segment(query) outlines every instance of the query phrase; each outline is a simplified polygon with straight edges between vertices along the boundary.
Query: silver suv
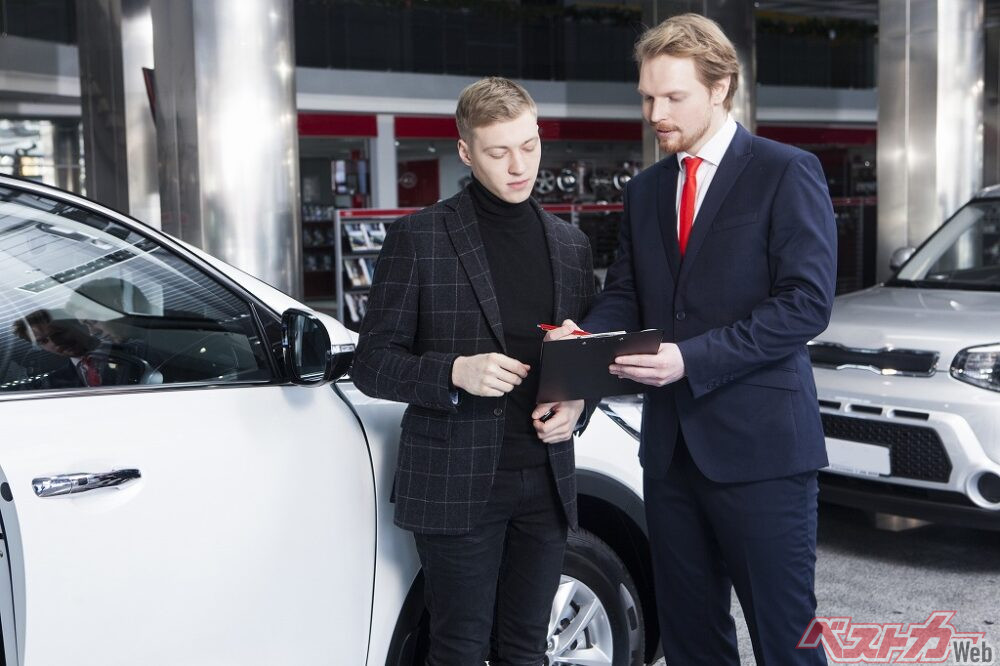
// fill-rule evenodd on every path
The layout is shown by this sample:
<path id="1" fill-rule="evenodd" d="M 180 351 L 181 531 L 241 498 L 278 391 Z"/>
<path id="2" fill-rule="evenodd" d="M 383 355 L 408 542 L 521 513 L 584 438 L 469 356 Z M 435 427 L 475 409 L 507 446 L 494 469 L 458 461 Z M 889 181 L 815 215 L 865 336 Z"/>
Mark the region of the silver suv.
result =
<path id="1" fill-rule="evenodd" d="M 888 283 L 836 298 L 830 328 L 810 345 L 831 466 L 824 471 L 821 499 L 868 510 L 963 525 L 1000 529 L 1000 185 L 982 191 L 951 217 L 917 250 L 913 252 Z"/>

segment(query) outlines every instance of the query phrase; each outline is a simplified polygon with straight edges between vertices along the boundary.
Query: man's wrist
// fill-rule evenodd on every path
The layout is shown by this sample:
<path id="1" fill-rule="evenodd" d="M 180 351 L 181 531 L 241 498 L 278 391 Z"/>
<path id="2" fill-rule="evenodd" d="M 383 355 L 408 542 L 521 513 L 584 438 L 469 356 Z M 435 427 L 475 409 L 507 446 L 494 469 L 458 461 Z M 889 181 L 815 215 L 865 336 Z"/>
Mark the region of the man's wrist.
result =
<path id="1" fill-rule="evenodd" d="M 453 392 L 460 389 L 456 382 L 456 375 L 460 370 L 459 363 L 465 357 L 458 356 L 453 359 L 451 369 L 449 375 L 449 389 Z"/>

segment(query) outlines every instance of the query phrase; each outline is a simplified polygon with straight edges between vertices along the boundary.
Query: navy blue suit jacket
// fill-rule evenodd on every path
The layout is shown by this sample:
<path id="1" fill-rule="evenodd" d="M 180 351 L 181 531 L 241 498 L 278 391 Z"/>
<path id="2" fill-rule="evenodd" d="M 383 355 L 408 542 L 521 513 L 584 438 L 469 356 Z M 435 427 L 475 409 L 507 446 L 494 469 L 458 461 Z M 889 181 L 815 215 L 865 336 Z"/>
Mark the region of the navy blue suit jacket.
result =
<path id="1" fill-rule="evenodd" d="M 827 460 L 815 386 L 806 343 L 827 328 L 836 278 L 836 225 L 824 175 L 815 155 L 753 135 L 739 126 L 697 214 L 683 261 L 677 243 L 676 190 L 679 166 L 673 154 L 639 174 L 627 186 L 617 259 L 608 272 L 605 289 L 580 327 L 595 332 L 625 329 L 663 328 L 664 340 L 678 343 L 687 373 L 681 381 L 647 392 L 643 416 L 640 456 L 646 474 L 659 479 L 667 472 L 679 430 L 702 474 L 718 482 L 745 482 L 786 476 L 824 467 Z"/>

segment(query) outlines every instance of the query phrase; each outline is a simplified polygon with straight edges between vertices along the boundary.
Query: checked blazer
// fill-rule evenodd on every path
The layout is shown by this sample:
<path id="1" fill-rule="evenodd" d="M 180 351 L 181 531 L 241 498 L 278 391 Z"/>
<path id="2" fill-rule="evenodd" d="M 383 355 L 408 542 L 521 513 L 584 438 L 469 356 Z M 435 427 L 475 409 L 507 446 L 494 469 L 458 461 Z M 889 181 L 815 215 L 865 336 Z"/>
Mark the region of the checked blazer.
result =
<path id="1" fill-rule="evenodd" d="M 454 358 L 492 352 L 505 353 L 503 325 L 470 193 L 465 188 L 455 196 L 391 223 L 378 259 L 351 374 L 358 389 L 371 396 L 410 404 L 403 415 L 395 481 L 395 523 L 404 529 L 427 534 L 462 534 L 471 530 L 488 502 L 504 436 L 506 397 L 478 397 L 453 388 L 450 381 Z M 569 318 L 579 320 L 589 309 L 595 290 L 589 239 L 578 229 L 532 203 L 543 224 L 553 275 L 553 323 Z M 547 446 L 551 467 L 568 522 L 575 527 L 577 514 L 575 470 L 572 440 Z"/>

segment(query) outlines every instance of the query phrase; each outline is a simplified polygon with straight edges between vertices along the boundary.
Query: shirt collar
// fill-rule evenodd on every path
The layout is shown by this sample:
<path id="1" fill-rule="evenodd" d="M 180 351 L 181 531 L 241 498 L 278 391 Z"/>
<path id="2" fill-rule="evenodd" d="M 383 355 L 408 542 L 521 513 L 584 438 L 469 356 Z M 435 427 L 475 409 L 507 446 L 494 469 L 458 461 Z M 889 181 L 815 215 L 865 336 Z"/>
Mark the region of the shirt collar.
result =
<path id="1" fill-rule="evenodd" d="M 721 162 L 737 130 L 737 124 L 731 115 L 727 114 L 726 120 L 707 143 L 699 150 L 696 156 L 717 167 Z M 693 156 L 687 152 L 679 152 L 677 155 L 678 163 L 683 171 L 683 159 Z"/>

